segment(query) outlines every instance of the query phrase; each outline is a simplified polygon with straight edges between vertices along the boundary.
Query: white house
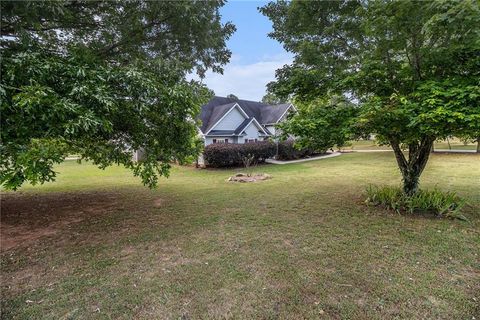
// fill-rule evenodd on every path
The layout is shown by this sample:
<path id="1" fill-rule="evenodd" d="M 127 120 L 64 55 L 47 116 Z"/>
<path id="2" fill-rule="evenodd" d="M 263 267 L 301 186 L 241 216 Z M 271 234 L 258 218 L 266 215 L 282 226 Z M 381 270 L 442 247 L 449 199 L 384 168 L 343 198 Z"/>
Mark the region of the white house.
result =
<path id="1" fill-rule="evenodd" d="M 199 118 L 202 122 L 199 132 L 206 146 L 213 143 L 245 143 L 265 140 L 275 135 L 276 131 L 275 125 L 286 119 L 288 113 L 296 110 L 292 104 L 269 105 L 259 102 L 214 96 L 206 105 L 202 106 Z"/>

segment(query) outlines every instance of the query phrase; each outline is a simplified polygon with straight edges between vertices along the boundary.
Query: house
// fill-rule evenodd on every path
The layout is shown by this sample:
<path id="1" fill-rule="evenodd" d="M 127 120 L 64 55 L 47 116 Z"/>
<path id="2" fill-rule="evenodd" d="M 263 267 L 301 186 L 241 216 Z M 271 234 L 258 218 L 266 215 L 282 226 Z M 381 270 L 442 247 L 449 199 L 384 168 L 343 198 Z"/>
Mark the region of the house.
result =
<path id="1" fill-rule="evenodd" d="M 214 143 L 246 143 L 266 140 L 272 137 L 279 133 L 275 126 L 286 118 L 289 113 L 297 110 L 292 104 L 270 105 L 258 102 L 245 100 L 215 96 L 206 104 L 201 107 L 201 111 L 199 117 L 201 124 L 199 128 L 199 135 L 204 142 L 205 146 Z M 136 162 L 142 159 L 144 152 L 143 150 L 136 150 L 132 152 L 132 160 Z M 198 164 L 203 165 L 203 156 L 198 157 Z"/>
<path id="2" fill-rule="evenodd" d="M 269 105 L 259 102 L 214 96 L 207 104 L 202 106 L 199 118 L 202 123 L 199 132 L 206 146 L 213 143 L 246 143 L 266 140 L 271 137 L 274 137 L 278 132 L 275 126 L 286 118 L 289 113 L 296 110 L 292 104 Z"/>

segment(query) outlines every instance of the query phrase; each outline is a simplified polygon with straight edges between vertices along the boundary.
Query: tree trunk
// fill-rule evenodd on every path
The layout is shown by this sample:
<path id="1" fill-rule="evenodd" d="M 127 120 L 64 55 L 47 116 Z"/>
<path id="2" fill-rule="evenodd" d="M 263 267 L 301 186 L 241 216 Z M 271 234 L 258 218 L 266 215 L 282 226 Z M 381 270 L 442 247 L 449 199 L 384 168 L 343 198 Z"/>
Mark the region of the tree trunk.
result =
<path id="1" fill-rule="evenodd" d="M 405 156 L 400 147 L 400 143 L 396 139 L 391 139 L 390 143 L 394 151 L 395 156 L 402 175 L 404 193 L 410 196 L 414 195 L 418 191 L 419 179 L 427 163 L 433 146 L 434 138 L 432 137 L 425 137 L 417 142 L 413 142 L 408 145 L 408 160 Z"/>
<path id="2" fill-rule="evenodd" d="M 477 145 L 476 152 L 479 153 L 480 153 L 480 137 L 478 137 L 477 140 Z"/>

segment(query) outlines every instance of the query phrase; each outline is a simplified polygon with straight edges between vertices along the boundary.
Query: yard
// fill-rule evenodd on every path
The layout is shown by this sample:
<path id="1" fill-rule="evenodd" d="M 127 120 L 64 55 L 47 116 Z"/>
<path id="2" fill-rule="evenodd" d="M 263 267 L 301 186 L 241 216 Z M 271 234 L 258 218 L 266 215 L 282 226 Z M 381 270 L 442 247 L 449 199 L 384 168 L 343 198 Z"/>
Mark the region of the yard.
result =
<path id="1" fill-rule="evenodd" d="M 256 169 L 272 175 L 273 179 L 257 183 L 239 184 L 224 182 L 236 170 L 198 170 L 188 167 L 174 167 L 168 180 L 162 179 L 157 190 L 147 190 L 123 168 L 115 167 L 102 171 L 90 165 L 68 161 L 58 167 L 59 174 L 57 182 L 35 187 L 27 186 L 16 193 L 2 193 L 2 262 L 2 317 L 19 319 L 166 318 L 196 319 L 203 318 L 287 318 L 380 319 L 392 318 L 469 319 L 480 316 L 480 156 L 473 154 L 434 154 L 422 178 L 422 187 L 455 190 L 470 202 L 464 211 L 470 222 L 446 220 L 422 216 L 402 216 L 364 205 L 363 190 L 367 184 L 398 184 L 400 180 L 392 152 L 344 154 L 340 157 L 284 166 L 266 165 Z"/>
<path id="2" fill-rule="evenodd" d="M 434 146 L 434 150 L 440 150 L 438 149 L 446 150 L 450 149 L 455 150 L 476 150 L 478 144 L 471 142 L 465 143 L 459 139 L 454 137 L 449 140 L 439 140 L 435 141 Z M 391 150 L 391 147 L 386 145 L 378 145 L 376 141 L 373 139 L 371 140 L 362 140 L 350 141 L 349 145 L 341 149 L 343 150 Z"/>

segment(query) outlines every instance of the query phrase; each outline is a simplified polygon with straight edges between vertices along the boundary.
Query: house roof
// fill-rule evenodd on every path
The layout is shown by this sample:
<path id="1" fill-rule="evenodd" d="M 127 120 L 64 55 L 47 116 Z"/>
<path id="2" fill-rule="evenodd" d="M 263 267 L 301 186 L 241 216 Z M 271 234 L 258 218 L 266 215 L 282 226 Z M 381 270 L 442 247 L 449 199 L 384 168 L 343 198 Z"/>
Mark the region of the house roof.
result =
<path id="1" fill-rule="evenodd" d="M 291 105 L 292 104 L 280 104 L 278 105 L 270 105 L 263 108 L 262 108 L 261 112 L 262 124 L 273 124 L 278 122 L 288 109 Z"/>
<path id="2" fill-rule="evenodd" d="M 200 115 L 200 119 L 202 120 L 202 124 L 201 128 L 202 132 L 206 133 L 236 104 L 236 102 L 226 103 L 227 104 L 217 105 L 213 106 L 208 104 L 203 106 L 202 107 Z"/>
<path id="3" fill-rule="evenodd" d="M 228 136 L 237 135 L 234 130 L 211 130 L 208 135 L 211 136 Z"/>
<path id="4" fill-rule="evenodd" d="M 234 133 L 237 135 L 241 134 L 244 129 L 249 125 L 252 120 L 252 118 L 247 118 L 235 129 Z"/>
<path id="5" fill-rule="evenodd" d="M 279 121 L 291 105 L 290 104 L 268 105 L 260 102 L 245 100 L 238 100 L 230 98 L 214 96 L 208 103 L 201 107 L 201 112 L 199 118 L 202 122 L 201 131 L 205 133 L 212 129 L 215 124 L 236 104 L 248 115 L 248 118 L 254 118 L 261 124 L 273 124 Z M 238 128 L 232 128 L 236 133 L 242 125 L 246 126 L 249 122 L 247 118 Z"/>

